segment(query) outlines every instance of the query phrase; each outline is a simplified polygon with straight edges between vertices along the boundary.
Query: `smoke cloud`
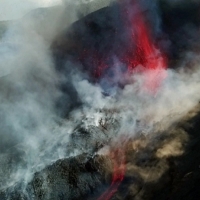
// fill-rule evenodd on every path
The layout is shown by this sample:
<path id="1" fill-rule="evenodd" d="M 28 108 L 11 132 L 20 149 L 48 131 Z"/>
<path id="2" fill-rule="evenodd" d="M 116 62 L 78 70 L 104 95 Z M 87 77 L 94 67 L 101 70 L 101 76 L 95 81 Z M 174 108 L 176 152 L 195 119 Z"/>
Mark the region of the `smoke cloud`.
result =
<path id="1" fill-rule="evenodd" d="M 47 166 L 59 159 L 83 153 L 91 150 L 87 145 L 87 141 L 79 144 L 81 148 L 75 145 L 74 149 L 70 145 L 70 136 L 80 124 L 85 129 L 92 127 L 99 127 L 102 123 L 108 125 L 108 136 L 103 136 L 97 130 L 91 140 L 105 142 L 109 140 L 114 140 L 119 136 L 123 135 L 129 138 L 136 137 L 139 133 L 148 134 L 152 132 L 165 130 L 179 120 L 199 102 L 200 97 L 199 92 L 200 88 L 199 75 L 200 77 L 198 48 L 200 43 L 195 40 L 199 25 L 184 22 L 183 26 L 176 29 L 176 33 L 171 34 L 168 26 L 164 27 L 168 34 L 164 40 L 160 40 L 160 45 L 172 58 L 176 53 L 180 62 L 169 62 L 169 69 L 152 69 L 141 72 L 145 66 L 137 66 L 138 73 L 129 74 L 123 79 L 120 71 L 125 65 L 113 55 L 113 68 L 118 69 L 113 80 L 115 84 L 107 84 L 106 74 L 97 82 L 91 81 L 87 72 L 82 69 L 81 63 L 73 63 L 70 59 L 63 61 L 65 68 L 59 71 L 59 67 L 52 54 L 52 42 L 66 31 L 71 23 L 104 5 L 98 6 L 98 2 L 84 1 L 79 8 L 85 8 L 81 11 L 68 0 L 63 7 L 58 7 L 51 12 L 41 12 L 39 19 L 40 10 L 29 14 L 15 22 L 11 22 L 8 29 L 1 39 L 0 44 L 0 119 L 0 158 L 0 189 L 10 187 L 23 180 L 25 185 L 32 179 L 34 173 L 43 169 Z M 158 38 L 163 35 L 162 20 L 162 11 L 156 3 L 151 1 L 141 1 L 142 12 L 147 10 L 147 16 L 152 25 L 152 35 Z M 148 81 L 152 79 L 159 79 L 159 76 L 165 77 L 155 93 L 149 92 L 145 86 L 148 76 Z M 183 51 L 172 53 L 179 50 L 179 45 L 187 34 L 194 40 L 187 40 L 187 49 Z M 181 29 L 185 29 L 185 33 L 177 42 L 177 46 L 173 46 L 172 41 L 177 38 L 176 34 Z M 122 88 L 118 86 L 119 82 L 125 83 Z M 183 28 L 189 26 L 193 27 L 189 30 Z M 161 149 L 158 156 L 163 156 Z M 163 151 L 169 151 L 167 146 Z M 113 124 L 116 124 L 115 128 L 112 129 Z M 171 5 L 171 1 L 165 1 Z"/>

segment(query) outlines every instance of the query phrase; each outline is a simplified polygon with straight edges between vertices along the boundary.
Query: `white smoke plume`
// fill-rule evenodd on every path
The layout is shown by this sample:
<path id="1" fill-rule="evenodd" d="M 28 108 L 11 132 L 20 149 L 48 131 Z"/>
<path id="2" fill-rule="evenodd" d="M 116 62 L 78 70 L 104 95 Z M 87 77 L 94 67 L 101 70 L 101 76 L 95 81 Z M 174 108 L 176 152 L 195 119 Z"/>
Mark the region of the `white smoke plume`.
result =
<path id="1" fill-rule="evenodd" d="M 52 24 L 46 24 L 45 29 L 39 27 L 44 22 L 39 16 L 39 20 L 30 14 L 15 22 L 11 22 L 6 32 L 1 39 L 0 46 L 0 72 L 1 76 L 0 81 L 1 92 L 0 96 L 1 102 L 0 108 L 1 116 L 1 129 L 0 134 L 1 140 L 0 145 L 1 153 L 1 180 L 3 180 L 0 186 L 5 188 L 6 184 L 11 185 L 24 178 L 26 182 L 30 181 L 31 175 L 57 159 L 68 156 L 64 154 L 65 147 L 64 147 L 73 126 L 70 125 L 66 126 L 67 122 L 60 127 L 60 119 L 56 114 L 54 109 L 55 100 L 61 95 L 57 86 L 59 78 L 56 73 L 50 51 L 50 45 L 54 36 L 53 30 L 57 28 L 57 23 L 62 14 L 60 14 L 61 8 L 57 14 L 56 18 L 52 15 L 50 19 Z"/>

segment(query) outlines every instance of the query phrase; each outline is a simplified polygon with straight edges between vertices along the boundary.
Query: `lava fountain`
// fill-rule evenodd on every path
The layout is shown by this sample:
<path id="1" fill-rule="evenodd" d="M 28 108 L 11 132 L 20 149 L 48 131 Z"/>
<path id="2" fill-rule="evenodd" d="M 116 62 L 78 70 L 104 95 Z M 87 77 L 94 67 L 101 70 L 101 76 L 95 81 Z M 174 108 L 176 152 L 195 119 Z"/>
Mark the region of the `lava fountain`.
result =
<path id="1" fill-rule="evenodd" d="M 130 26 L 131 35 L 130 42 L 130 47 L 128 51 L 129 53 L 123 58 L 123 62 L 125 62 L 128 67 L 128 71 L 133 74 L 138 66 L 143 66 L 143 72 L 145 75 L 145 83 L 144 87 L 150 91 L 156 92 L 157 88 L 158 88 L 162 81 L 166 76 L 167 61 L 166 56 L 164 56 L 156 45 L 151 35 L 151 30 L 149 25 L 148 27 L 147 21 L 140 7 L 139 1 L 133 0 L 131 6 L 133 10 L 132 13 L 129 7 L 127 10 L 127 4 L 124 9 L 125 17 L 125 23 Z"/>

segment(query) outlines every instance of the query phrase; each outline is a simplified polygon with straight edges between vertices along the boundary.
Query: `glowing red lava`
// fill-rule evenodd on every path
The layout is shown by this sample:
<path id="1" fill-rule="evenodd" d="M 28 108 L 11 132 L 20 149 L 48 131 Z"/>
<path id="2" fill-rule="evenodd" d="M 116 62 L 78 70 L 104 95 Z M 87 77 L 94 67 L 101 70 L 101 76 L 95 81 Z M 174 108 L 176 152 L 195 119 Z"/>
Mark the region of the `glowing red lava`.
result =
<path id="1" fill-rule="evenodd" d="M 127 9 L 125 7 L 126 14 L 128 17 L 128 23 L 130 24 L 132 33 L 131 34 L 130 48 L 129 51 L 131 53 L 124 58 L 124 62 L 128 65 L 128 68 L 130 72 L 134 72 L 135 67 L 139 66 L 139 65 L 143 66 L 145 75 L 146 75 L 145 80 L 145 87 L 151 91 L 155 91 L 158 87 L 166 75 L 166 71 L 164 69 L 168 68 L 167 67 L 167 62 L 166 58 L 161 52 L 157 46 L 155 45 L 150 33 L 150 27 L 148 26 L 142 11 L 141 10 L 138 1 L 133 0 L 133 10 Z"/>
<path id="2" fill-rule="evenodd" d="M 108 200 L 116 193 L 118 188 L 120 184 L 124 178 L 125 170 L 125 153 L 123 149 L 118 148 L 113 150 L 112 150 L 110 154 L 113 164 L 113 171 L 112 182 L 110 186 L 107 191 L 106 191 L 97 199 L 100 200 Z"/>
<path id="3" fill-rule="evenodd" d="M 121 2 L 122 18 L 124 22 L 124 26 L 127 37 L 128 38 L 124 40 L 129 44 L 122 44 L 121 50 L 116 53 L 116 51 L 113 56 L 116 56 L 119 61 L 126 66 L 126 71 L 120 73 L 122 77 L 125 74 L 131 75 L 137 72 L 140 65 L 140 70 L 144 75 L 144 86 L 147 90 L 154 91 L 158 88 L 162 81 L 166 76 L 167 61 L 166 56 L 162 54 L 161 50 L 157 47 L 153 38 L 151 35 L 151 28 L 148 24 L 143 11 L 141 11 L 140 4 L 138 0 L 133 0 L 126 3 L 126 1 Z M 83 57 L 93 57 L 90 59 L 90 63 L 94 68 L 93 75 L 97 79 L 105 75 L 105 71 L 109 68 L 112 68 L 112 71 L 115 71 L 115 64 L 106 64 L 109 63 L 110 56 L 101 55 L 98 51 L 91 51 L 85 50 L 86 55 Z"/>

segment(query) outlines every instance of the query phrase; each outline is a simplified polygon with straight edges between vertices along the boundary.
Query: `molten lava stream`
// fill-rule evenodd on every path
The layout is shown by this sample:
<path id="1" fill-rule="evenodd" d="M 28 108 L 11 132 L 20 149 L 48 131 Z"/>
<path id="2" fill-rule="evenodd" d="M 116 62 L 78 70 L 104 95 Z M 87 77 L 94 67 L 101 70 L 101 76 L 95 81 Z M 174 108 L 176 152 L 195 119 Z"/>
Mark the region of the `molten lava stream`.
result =
<path id="1" fill-rule="evenodd" d="M 119 186 L 122 181 L 123 181 L 125 172 L 125 154 L 124 149 L 119 147 L 119 148 L 112 150 L 110 154 L 113 164 L 113 169 L 112 182 L 110 186 L 98 199 L 99 200 L 107 200 L 111 199 L 114 194 L 116 193 Z"/>

